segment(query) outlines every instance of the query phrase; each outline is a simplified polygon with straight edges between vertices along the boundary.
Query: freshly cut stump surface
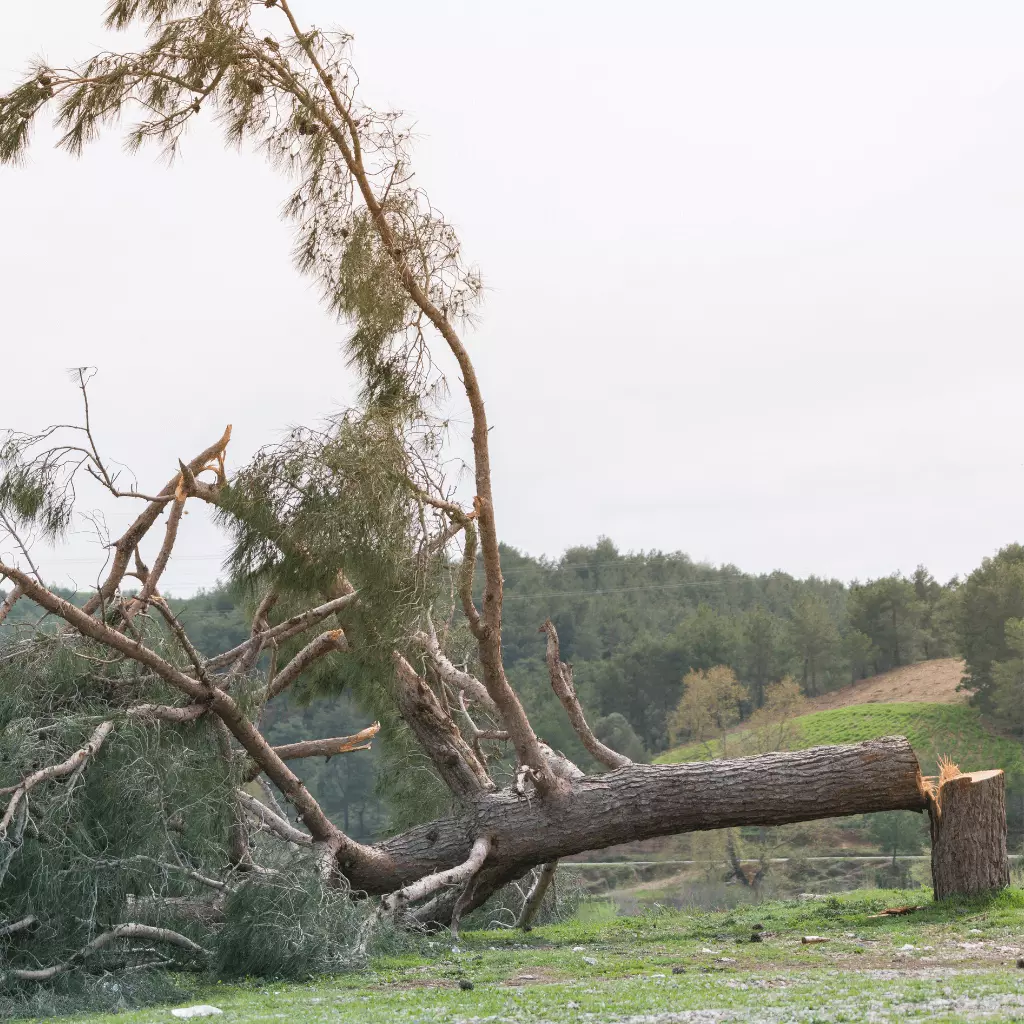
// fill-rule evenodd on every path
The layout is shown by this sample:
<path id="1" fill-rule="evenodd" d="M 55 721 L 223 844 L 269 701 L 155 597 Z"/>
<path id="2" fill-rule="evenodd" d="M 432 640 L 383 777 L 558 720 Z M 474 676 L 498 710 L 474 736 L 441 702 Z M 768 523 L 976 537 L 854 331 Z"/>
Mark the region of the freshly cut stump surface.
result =
<path id="1" fill-rule="evenodd" d="M 1009 883 L 1009 865 L 1006 842 L 1005 779 L 1002 769 L 958 774 L 942 782 L 931 810 L 932 834 L 932 873 L 935 899 L 941 899 L 954 895 L 969 895 L 1007 887 Z"/>

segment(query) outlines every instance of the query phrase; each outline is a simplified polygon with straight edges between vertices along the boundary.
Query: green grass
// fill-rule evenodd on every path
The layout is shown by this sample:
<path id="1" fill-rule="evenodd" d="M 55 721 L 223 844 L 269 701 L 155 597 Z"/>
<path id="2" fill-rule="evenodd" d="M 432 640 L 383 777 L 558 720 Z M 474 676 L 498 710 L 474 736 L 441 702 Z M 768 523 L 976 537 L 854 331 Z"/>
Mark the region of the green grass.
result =
<path id="1" fill-rule="evenodd" d="M 1002 768 L 1012 777 L 1024 776 L 1024 759 L 1020 743 L 994 734 L 985 728 L 977 709 L 960 704 L 914 703 L 880 704 L 857 705 L 807 714 L 794 719 L 797 740 L 793 745 L 795 749 L 827 744 L 848 743 L 892 735 L 905 735 L 916 752 L 926 774 L 934 773 L 937 755 L 952 757 L 963 771 Z M 704 744 L 691 744 L 665 752 L 656 759 L 656 763 L 672 763 L 706 759 L 722 749 L 718 744 L 710 752 Z"/>
<path id="2" fill-rule="evenodd" d="M 538 929 L 528 935 L 507 931 L 469 933 L 455 946 L 444 936 L 419 941 L 415 950 L 374 960 L 366 971 L 300 985 L 255 983 L 196 988 L 192 1000 L 212 1003 L 225 1011 L 220 1022 L 299 1021 L 345 1024 L 501 1022 L 614 1022 L 747 1021 L 757 1024 L 804 1022 L 1024 1020 L 1024 972 L 1014 966 L 1024 927 L 1024 893 L 1009 890 L 990 898 L 928 905 L 906 918 L 872 918 L 884 907 L 927 900 L 927 893 L 863 891 L 834 897 L 751 906 L 720 913 L 657 911 L 633 918 L 616 918 L 607 906 L 591 905 L 570 922 Z M 168 1006 L 121 1014 L 74 1018 L 90 1024 L 146 1024 L 173 1020 Z M 829 936 L 829 943 L 805 946 L 800 939 L 808 934 Z M 755 924 L 763 926 L 764 942 L 750 943 Z M 463 978 L 474 983 L 470 992 L 458 988 Z"/>

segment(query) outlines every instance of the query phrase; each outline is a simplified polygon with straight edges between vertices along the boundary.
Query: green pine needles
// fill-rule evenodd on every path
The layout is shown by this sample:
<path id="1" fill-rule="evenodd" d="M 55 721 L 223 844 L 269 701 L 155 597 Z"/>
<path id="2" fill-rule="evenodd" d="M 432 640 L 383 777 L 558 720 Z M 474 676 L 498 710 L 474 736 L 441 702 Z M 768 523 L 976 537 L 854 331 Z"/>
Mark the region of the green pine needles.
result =
<path id="1" fill-rule="evenodd" d="M 408 124 L 400 113 L 375 111 L 361 101 L 347 33 L 300 28 L 289 0 L 114 0 L 107 8 L 107 28 L 140 32 L 146 44 L 136 52 L 104 52 L 73 68 L 36 61 L 23 82 L 0 99 L 0 163 L 21 161 L 38 118 L 52 118 L 62 148 L 76 155 L 105 130 L 124 125 L 128 151 L 155 143 L 169 160 L 178 156 L 195 117 L 213 116 L 229 145 L 258 150 L 290 180 L 282 214 L 295 226 L 294 261 L 345 329 L 345 352 L 361 383 L 356 407 L 317 428 L 297 428 L 232 474 L 225 467 L 231 427 L 158 490 L 142 493 L 103 456 L 90 420 L 87 368 L 76 371 L 84 422 L 7 435 L 0 444 L 0 532 L 14 541 L 15 562 L 0 558 L 0 582 L 11 586 L 0 606 L 0 626 L 18 601 L 33 602 L 43 613 L 38 626 L 0 638 L 0 941 L 6 945 L 0 997 L 48 984 L 52 990 L 114 973 L 143 977 L 156 968 L 301 977 L 355 963 L 398 923 L 419 929 L 454 925 L 529 863 L 489 871 L 479 890 L 472 875 L 498 846 L 489 836 L 468 837 L 469 808 L 507 784 L 550 796 L 581 772 L 539 741 L 505 676 L 501 650 L 502 577 L 490 479 L 489 433 L 479 381 L 456 327 L 471 321 L 482 290 L 479 272 L 465 263 L 457 234 L 414 181 Z M 227 569 L 252 606 L 247 637 L 228 651 L 202 652 L 159 589 L 188 502 L 208 504 L 232 541 Z M 58 540 L 71 525 L 81 485 L 97 486 L 135 508 L 130 526 L 108 545 L 103 579 L 80 607 L 44 584 L 18 531 Z M 352 755 L 379 737 L 393 823 L 419 826 L 373 846 L 357 841 L 330 818 L 290 764 L 301 759 Z M 265 707 L 283 694 L 297 704 L 343 693 L 379 720 L 351 736 L 311 736 L 274 746 L 263 731 Z M 470 509 L 456 502 L 444 414 L 447 384 L 430 345 L 454 360 L 472 419 L 474 498 Z M 387 897 L 373 911 L 355 893 Z"/>

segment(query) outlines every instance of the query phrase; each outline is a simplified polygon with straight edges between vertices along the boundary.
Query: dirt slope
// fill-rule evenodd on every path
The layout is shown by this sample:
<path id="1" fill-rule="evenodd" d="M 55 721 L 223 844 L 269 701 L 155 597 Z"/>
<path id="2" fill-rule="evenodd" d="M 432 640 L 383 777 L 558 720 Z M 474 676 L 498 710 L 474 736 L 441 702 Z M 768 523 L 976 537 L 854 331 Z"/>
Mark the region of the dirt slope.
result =
<path id="1" fill-rule="evenodd" d="M 964 672 L 964 663 L 961 659 L 947 658 L 933 660 L 902 667 L 861 681 L 856 684 L 829 693 L 809 701 L 808 711 L 819 711 L 859 704 L 913 702 L 954 703 L 966 701 L 967 694 L 956 690 Z"/>

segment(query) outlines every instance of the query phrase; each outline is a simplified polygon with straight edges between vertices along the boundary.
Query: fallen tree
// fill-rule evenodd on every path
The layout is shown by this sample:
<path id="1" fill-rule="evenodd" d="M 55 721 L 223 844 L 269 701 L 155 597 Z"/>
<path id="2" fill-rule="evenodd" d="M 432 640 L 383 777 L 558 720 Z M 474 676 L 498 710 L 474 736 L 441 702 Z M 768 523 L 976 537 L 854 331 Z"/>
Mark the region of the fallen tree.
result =
<path id="1" fill-rule="evenodd" d="M 151 493 L 124 487 L 101 451 L 90 419 L 86 372 L 80 371 L 83 423 L 9 436 L 0 451 L 0 504 L 17 551 L 0 563 L 0 577 L 12 586 L 0 616 L 20 601 L 33 602 L 61 628 L 15 642 L 3 656 L 17 660 L 47 646 L 76 664 L 77 728 L 99 712 L 103 724 L 78 751 L 12 782 L 0 833 L 9 865 L 41 830 L 29 812 L 29 791 L 78 778 L 127 736 L 141 744 L 147 729 L 193 750 L 225 784 L 208 788 L 223 861 L 216 873 L 190 862 L 177 838 L 182 809 L 167 801 L 152 853 L 123 853 L 210 891 L 207 901 L 164 888 L 163 906 L 212 921 L 241 879 L 274 878 L 281 861 L 265 862 L 269 840 L 291 849 L 328 890 L 383 897 L 375 915 L 426 926 L 452 925 L 502 886 L 542 864 L 548 881 L 559 858 L 590 849 L 679 832 L 933 806 L 915 757 L 904 738 L 717 762 L 663 766 L 635 765 L 592 735 L 552 623 L 543 623 L 550 683 L 583 745 L 606 772 L 588 775 L 537 737 L 502 661 L 502 576 L 487 417 L 480 383 L 461 333 L 481 292 L 479 275 L 463 263 L 457 236 L 412 180 L 403 119 L 360 103 L 346 35 L 301 28 L 289 1 L 114 0 L 107 15 L 113 29 L 141 25 L 149 44 L 138 53 L 103 53 L 75 69 L 36 64 L 27 80 L 0 101 L 0 160 L 14 161 L 23 153 L 34 118 L 55 106 L 62 146 L 76 153 L 106 125 L 134 108 L 144 112 L 128 139 L 135 147 L 153 139 L 174 151 L 190 121 L 212 107 L 231 141 L 251 141 L 299 181 L 285 209 L 296 225 L 297 265 L 320 285 L 327 306 L 349 324 L 348 352 L 364 386 L 360 405 L 320 430 L 299 429 L 231 475 L 225 467 L 231 428 Z M 359 750 L 378 730 L 273 747 L 259 727 L 265 704 L 293 691 L 333 693 L 347 685 L 379 716 L 389 743 L 406 744 L 413 769 L 405 781 L 448 812 L 374 845 L 357 842 L 330 820 L 288 761 Z M 252 598 L 252 631 L 244 644 L 203 657 L 160 593 L 188 504 L 210 505 L 232 539 L 232 577 Z M 94 592 L 81 608 L 45 586 L 14 530 L 28 525 L 58 539 L 73 520 L 76 488 L 83 479 L 142 510 L 109 546 L 110 560 Z M 464 502 L 447 474 L 445 421 L 436 404 L 445 384 L 430 351 L 438 343 L 454 361 L 472 422 L 473 498 Z M 141 936 L 160 941 L 150 925 L 109 919 L 99 937 L 42 971 L 54 973 L 100 946 Z M 31 728 L 72 727 L 60 699 Z M 169 944 L 194 954 L 203 946 L 176 932 Z M 107 916 L 128 913 L 124 900 L 108 907 Z"/>

